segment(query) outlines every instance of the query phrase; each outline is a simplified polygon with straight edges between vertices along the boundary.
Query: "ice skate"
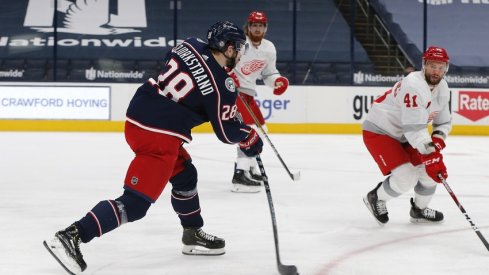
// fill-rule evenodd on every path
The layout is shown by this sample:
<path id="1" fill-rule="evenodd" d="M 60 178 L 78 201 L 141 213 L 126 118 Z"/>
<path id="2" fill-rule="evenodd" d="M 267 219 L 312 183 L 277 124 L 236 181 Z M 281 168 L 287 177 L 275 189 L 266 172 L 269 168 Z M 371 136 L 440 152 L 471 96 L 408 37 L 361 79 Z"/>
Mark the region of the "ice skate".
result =
<path id="1" fill-rule="evenodd" d="M 411 219 L 409 220 L 413 223 L 440 223 L 444 221 L 444 218 L 443 213 L 427 207 L 423 209 L 418 208 L 415 204 L 413 198 L 410 199 L 411 204 L 411 208 L 410 213 Z"/>
<path id="2" fill-rule="evenodd" d="M 205 255 L 214 256 L 221 255 L 225 254 L 225 243 L 224 239 L 205 233 L 201 228 L 184 228 L 183 235 L 182 239 L 183 245 L 182 253 L 186 255 Z"/>
<path id="3" fill-rule="evenodd" d="M 382 182 L 378 184 L 376 188 L 369 192 L 363 199 L 364 202 L 366 206 L 381 226 L 389 221 L 387 208 L 386 207 L 386 201 L 378 200 L 377 193 L 378 188 L 381 186 Z"/>
<path id="4" fill-rule="evenodd" d="M 244 174 L 246 175 L 244 176 L 248 176 L 249 175 L 252 180 L 262 183 L 264 181 L 264 177 L 259 173 L 261 172 L 254 170 L 256 169 L 250 168 L 249 172 Z"/>
<path id="5" fill-rule="evenodd" d="M 261 191 L 261 182 L 255 181 L 251 179 L 245 175 L 249 172 L 239 169 L 236 169 L 233 176 L 232 183 L 233 185 L 231 190 L 232 192 L 249 193 L 256 193 Z"/>
<path id="6" fill-rule="evenodd" d="M 78 230 L 74 224 L 64 230 L 58 231 L 52 240 L 43 242 L 44 245 L 49 252 L 61 265 L 68 273 L 73 274 L 78 274 L 85 270 L 87 266 L 80 251 L 79 246 L 81 242 L 79 235 Z"/>

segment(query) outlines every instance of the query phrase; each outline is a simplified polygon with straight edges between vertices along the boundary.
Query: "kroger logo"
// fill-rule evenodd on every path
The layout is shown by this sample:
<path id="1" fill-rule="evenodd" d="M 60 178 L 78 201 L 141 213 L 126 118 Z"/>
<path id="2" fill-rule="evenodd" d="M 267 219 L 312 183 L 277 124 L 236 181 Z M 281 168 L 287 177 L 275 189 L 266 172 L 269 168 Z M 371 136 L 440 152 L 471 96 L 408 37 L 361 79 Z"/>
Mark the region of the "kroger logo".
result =
<path id="1" fill-rule="evenodd" d="M 80 34 L 99 35 L 108 35 L 139 32 L 141 31 L 136 28 L 147 28 L 145 0 L 117 0 L 117 14 L 109 13 L 109 3 L 113 0 L 57 0 L 58 5 L 57 11 L 64 14 L 63 23 L 57 27 L 57 32 Z M 53 0 L 30 0 L 28 4 L 24 22 L 24 26 L 45 33 L 54 32 L 53 24 L 55 12 L 53 4 Z"/>

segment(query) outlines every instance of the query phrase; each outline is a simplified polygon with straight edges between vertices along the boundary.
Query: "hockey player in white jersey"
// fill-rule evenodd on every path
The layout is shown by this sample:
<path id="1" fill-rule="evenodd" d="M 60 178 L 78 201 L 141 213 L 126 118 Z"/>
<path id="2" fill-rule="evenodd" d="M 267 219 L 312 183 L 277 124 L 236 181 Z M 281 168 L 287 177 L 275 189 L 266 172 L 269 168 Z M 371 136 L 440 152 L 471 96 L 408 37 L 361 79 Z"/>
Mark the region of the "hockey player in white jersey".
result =
<path id="1" fill-rule="evenodd" d="M 244 55 L 231 74 L 235 80 L 238 87 L 239 95 L 247 104 L 251 109 L 261 125 L 266 130 L 265 121 L 261 112 L 254 99 L 256 95 L 256 83 L 257 79 L 262 79 L 266 85 L 272 88 L 275 95 L 281 95 L 288 89 L 288 79 L 280 74 L 276 67 L 276 50 L 274 44 L 270 41 L 264 38 L 268 26 L 268 22 L 265 12 L 254 11 L 249 14 L 244 28 L 247 38 L 247 42 L 250 46 L 245 57 Z M 238 148 L 234 174 L 232 180 L 233 185 L 231 191 L 236 192 L 259 192 L 261 184 L 262 178 L 256 166 L 256 162 L 254 158 L 250 158 L 242 154 Z M 237 107 L 242 116 L 244 123 L 254 128 L 257 127 L 252 117 L 243 103 L 241 99 L 237 99 Z"/>
<path id="2" fill-rule="evenodd" d="M 385 224 L 389 221 L 386 202 L 405 193 L 414 188 L 414 198 L 410 198 L 411 206 L 410 214 L 412 222 L 442 222 L 444 218 L 442 213 L 428 207 L 437 187 L 437 183 L 441 182 L 440 176 L 446 179 L 448 175 L 441 152 L 445 147 L 444 141 L 451 130 L 451 114 L 449 108 L 449 90 L 447 82 L 443 77 L 447 73 L 449 65 L 449 56 L 444 48 L 430 46 L 424 53 L 422 58 L 423 66 L 421 71 L 412 72 L 396 84 L 382 96 L 375 100 L 362 126 L 364 143 L 384 175 L 389 176 L 364 197 L 364 203 L 380 224 Z M 434 130 L 429 134 L 428 126 L 431 122 Z"/>

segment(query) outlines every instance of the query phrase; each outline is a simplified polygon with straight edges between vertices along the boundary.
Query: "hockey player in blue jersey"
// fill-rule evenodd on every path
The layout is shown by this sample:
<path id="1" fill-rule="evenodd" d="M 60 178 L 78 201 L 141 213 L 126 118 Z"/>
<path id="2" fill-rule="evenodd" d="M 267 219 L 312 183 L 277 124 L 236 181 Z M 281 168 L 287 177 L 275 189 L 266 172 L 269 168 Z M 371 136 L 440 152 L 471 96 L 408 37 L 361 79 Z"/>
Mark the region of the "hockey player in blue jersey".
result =
<path id="1" fill-rule="evenodd" d="M 225 253 L 225 241 L 202 230 L 203 223 L 197 189 L 197 172 L 189 155 L 182 145 L 191 141 L 191 129 L 200 124 L 210 121 L 216 135 L 222 142 L 230 144 L 238 143 L 245 154 L 255 156 L 261 152 L 263 144 L 258 134 L 236 118 L 237 110 L 236 104 L 237 92 L 232 78 L 228 76 L 226 69 L 232 69 L 244 52 L 246 39 L 244 32 L 231 22 L 218 22 L 210 27 L 207 36 L 207 43 L 199 39 L 191 38 L 176 46 L 166 55 L 164 67 L 157 80 L 151 79 L 138 88 L 127 109 L 125 129 L 125 137 L 135 156 L 128 168 L 124 184 L 124 192 L 120 197 L 100 202 L 82 218 L 65 229 L 58 231 L 51 240 L 44 241 L 44 245 L 56 260 L 70 273 L 77 273 L 85 270 L 87 266 L 80 250 L 80 243 L 86 243 L 128 222 L 132 222 L 143 218 L 149 208 L 158 198 L 169 181 L 172 185 L 171 203 L 181 222 L 183 229 L 183 253 L 190 255 L 221 255 Z"/>

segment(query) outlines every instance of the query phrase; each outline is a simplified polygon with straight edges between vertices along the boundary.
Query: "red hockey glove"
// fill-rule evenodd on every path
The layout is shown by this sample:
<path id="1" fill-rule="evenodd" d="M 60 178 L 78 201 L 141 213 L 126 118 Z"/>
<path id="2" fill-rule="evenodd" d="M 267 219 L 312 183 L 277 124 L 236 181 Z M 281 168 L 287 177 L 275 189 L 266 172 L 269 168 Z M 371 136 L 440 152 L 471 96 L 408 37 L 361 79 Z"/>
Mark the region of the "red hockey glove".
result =
<path id="1" fill-rule="evenodd" d="M 284 93 L 287 90 L 289 83 L 288 79 L 286 77 L 280 76 L 275 81 L 275 86 L 273 92 L 276 95 L 280 95 Z"/>
<path id="2" fill-rule="evenodd" d="M 244 154 L 249 157 L 254 157 L 260 153 L 262 152 L 263 143 L 260 137 L 257 132 L 253 129 L 251 129 L 251 131 L 247 138 L 239 143 L 240 150 L 243 151 Z"/>
<path id="3" fill-rule="evenodd" d="M 422 155 L 423 164 L 425 165 L 425 169 L 428 175 L 435 181 L 439 183 L 441 183 L 441 181 L 437 174 L 440 174 L 445 179 L 448 177 L 447 170 L 443 162 L 443 158 L 441 154 L 438 152 L 434 152 L 428 155 Z"/>
<path id="4" fill-rule="evenodd" d="M 432 141 L 434 145 L 437 152 L 439 152 L 445 148 L 446 146 L 444 141 L 443 138 L 436 136 L 432 136 Z"/>

